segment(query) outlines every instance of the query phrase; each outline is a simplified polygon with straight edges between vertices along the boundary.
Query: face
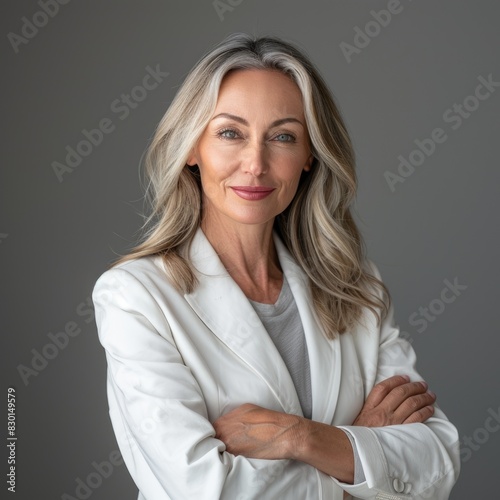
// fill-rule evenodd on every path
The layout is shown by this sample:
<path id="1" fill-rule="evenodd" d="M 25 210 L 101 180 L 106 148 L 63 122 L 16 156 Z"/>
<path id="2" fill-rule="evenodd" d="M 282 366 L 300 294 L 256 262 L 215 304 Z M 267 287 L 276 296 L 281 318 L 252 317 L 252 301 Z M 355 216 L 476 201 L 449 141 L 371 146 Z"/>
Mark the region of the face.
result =
<path id="1" fill-rule="evenodd" d="M 203 228 L 223 227 L 227 224 L 272 224 L 275 217 L 287 207 L 295 195 L 302 172 L 310 170 L 313 159 L 310 149 L 300 90 L 290 78 L 278 71 L 250 69 L 230 72 L 222 81 L 214 114 L 188 160 L 189 165 L 199 165 L 203 194 Z"/>

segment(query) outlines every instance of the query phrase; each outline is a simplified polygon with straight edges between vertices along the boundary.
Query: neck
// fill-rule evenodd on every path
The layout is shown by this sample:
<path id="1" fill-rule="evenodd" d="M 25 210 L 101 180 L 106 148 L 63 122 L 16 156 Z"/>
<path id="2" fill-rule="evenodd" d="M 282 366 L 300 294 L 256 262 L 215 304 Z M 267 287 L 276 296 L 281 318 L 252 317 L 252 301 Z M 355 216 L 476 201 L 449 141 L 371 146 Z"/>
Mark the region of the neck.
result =
<path id="1" fill-rule="evenodd" d="M 217 217 L 210 216 L 202 219 L 201 227 L 204 233 L 230 275 L 240 287 L 247 297 L 258 302 L 275 303 L 279 295 L 283 280 L 282 273 L 273 239 L 273 219 L 263 224 L 239 224 L 232 221 L 224 221 Z"/>

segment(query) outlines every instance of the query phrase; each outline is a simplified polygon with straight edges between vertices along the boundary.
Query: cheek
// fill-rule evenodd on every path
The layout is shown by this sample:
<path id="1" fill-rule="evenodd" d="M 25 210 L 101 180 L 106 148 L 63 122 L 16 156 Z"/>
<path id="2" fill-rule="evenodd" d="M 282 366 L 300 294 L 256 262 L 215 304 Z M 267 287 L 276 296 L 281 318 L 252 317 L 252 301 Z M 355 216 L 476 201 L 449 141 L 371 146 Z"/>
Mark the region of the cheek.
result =
<path id="1" fill-rule="evenodd" d="M 299 178 L 297 177 L 290 181 L 287 186 L 286 195 L 288 202 L 292 200 L 295 195 L 297 191 L 299 182 Z"/>
<path id="2" fill-rule="evenodd" d="M 235 168 L 231 166 L 234 164 L 234 155 L 230 155 L 216 150 L 212 153 L 205 155 L 199 165 L 202 188 L 203 192 L 208 199 L 215 199 L 224 196 L 225 184 L 227 184 Z"/>
<path id="3" fill-rule="evenodd" d="M 199 165 L 202 178 L 205 177 L 207 181 L 217 181 L 217 179 L 223 179 L 229 175 L 234 169 L 236 164 L 237 164 L 234 152 L 224 148 L 213 147 L 211 148 L 206 148 L 201 156 L 201 165 Z"/>
<path id="4" fill-rule="evenodd" d="M 289 160 L 287 161 L 280 162 L 280 169 L 279 174 L 282 181 L 286 186 L 290 187 L 297 187 L 300 180 L 301 176 L 304 171 L 305 162 L 300 161 L 295 157 L 287 159 Z"/>
<path id="5" fill-rule="evenodd" d="M 304 168 L 294 168 L 294 172 L 293 175 L 288 174 L 287 178 L 283 178 L 283 183 L 282 198 L 287 204 L 291 202 L 297 192 L 300 180 Z"/>

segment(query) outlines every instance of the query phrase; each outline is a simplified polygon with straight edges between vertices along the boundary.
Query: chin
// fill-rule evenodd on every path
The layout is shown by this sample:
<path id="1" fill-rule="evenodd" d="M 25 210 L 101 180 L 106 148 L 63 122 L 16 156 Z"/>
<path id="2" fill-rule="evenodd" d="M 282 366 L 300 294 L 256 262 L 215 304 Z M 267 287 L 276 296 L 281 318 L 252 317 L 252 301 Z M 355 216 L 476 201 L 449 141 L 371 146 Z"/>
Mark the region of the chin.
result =
<path id="1" fill-rule="evenodd" d="M 252 212 L 254 213 L 239 213 L 229 217 L 233 220 L 238 223 L 246 225 L 260 225 L 265 224 L 270 222 L 273 223 L 276 215 L 267 213 L 258 213 Z"/>

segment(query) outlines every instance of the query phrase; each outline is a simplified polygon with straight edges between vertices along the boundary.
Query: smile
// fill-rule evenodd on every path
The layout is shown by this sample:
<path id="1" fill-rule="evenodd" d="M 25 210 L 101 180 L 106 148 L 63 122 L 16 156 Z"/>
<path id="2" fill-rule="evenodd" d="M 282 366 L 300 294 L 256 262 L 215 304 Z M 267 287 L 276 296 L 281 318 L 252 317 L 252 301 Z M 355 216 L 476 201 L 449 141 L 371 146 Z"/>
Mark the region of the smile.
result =
<path id="1" fill-rule="evenodd" d="M 231 189 L 240 197 L 247 200 L 255 201 L 263 199 L 269 195 L 273 192 L 275 188 L 271 188 L 262 186 L 231 186 Z"/>

